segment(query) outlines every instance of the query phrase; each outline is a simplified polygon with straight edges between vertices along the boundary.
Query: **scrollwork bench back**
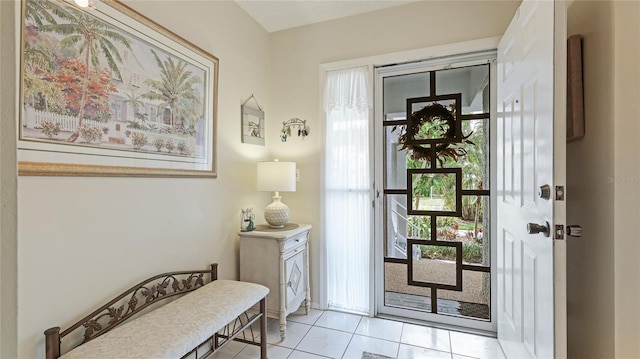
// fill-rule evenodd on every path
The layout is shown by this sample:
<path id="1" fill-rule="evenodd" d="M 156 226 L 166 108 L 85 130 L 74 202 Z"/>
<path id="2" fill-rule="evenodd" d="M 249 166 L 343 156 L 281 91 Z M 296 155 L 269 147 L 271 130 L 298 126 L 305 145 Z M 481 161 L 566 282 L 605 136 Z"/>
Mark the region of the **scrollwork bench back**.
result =
<path id="1" fill-rule="evenodd" d="M 71 326 L 61 332 L 59 326 L 45 330 L 46 359 L 53 359 L 61 356 L 61 340 L 72 333 L 77 333 L 72 336 L 77 338 L 80 334 L 77 330 L 84 328 L 82 342 L 65 345 L 72 349 L 100 337 L 150 306 L 175 296 L 182 296 L 204 286 L 208 283 L 217 280 L 217 264 L 212 264 L 209 270 L 183 271 L 171 272 L 157 275 L 135 285 Z M 266 331 L 266 318 L 262 311 L 250 318 L 246 313 L 241 325 L 243 329 L 260 318 L 261 330 Z M 226 344 L 219 345 L 218 340 L 219 334 L 211 333 L 212 352 Z M 227 335 L 222 337 L 233 339 L 240 330 L 232 332 L 226 330 Z M 261 310 L 266 301 L 266 293 L 258 295 L 263 299 L 259 299 Z M 231 284 L 242 287 L 255 284 L 237 282 Z M 206 290 L 200 294 L 194 293 L 197 298 L 211 291 Z M 110 335 L 99 341 L 103 343 L 111 339 Z M 132 319 L 136 325 L 141 322 L 137 318 Z M 205 277 L 209 277 L 209 281 L 205 283 Z M 263 350 L 266 358 L 266 345 Z M 221 284 L 228 281 L 222 281 L 215 284 Z M 197 353 L 199 346 L 193 349 Z M 179 302 L 187 299 L 179 298 Z M 140 318 L 147 317 L 146 313 Z M 204 301 L 209 301 L 207 296 Z M 171 304 L 168 308 L 178 303 Z M 222 288 L 225 286 L 214 286 Z M 264 289 L 268 294 L 268 289 Z M 223 302 L 218 298 L 218 302 Z M 117 329 L 121 333 L 122 329 Z M 223 328 L 214 328 L 218 330 Z"/>

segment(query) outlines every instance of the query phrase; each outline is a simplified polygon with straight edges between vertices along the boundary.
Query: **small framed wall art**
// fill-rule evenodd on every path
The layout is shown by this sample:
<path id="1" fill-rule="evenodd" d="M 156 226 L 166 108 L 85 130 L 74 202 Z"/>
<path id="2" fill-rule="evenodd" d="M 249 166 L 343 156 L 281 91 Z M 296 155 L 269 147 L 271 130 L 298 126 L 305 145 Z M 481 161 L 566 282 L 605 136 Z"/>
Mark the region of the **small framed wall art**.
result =
<path id="1" fill-rule="evenodd" d="M 242 117 L 242 143 L 246 143 L 265 146 L 265 134 L 264 113 L 252 94 L 251 97 L 244 102 L 241 107 Z M 253 98 L 257 108 L 248 106 L 247 102 Z"/>

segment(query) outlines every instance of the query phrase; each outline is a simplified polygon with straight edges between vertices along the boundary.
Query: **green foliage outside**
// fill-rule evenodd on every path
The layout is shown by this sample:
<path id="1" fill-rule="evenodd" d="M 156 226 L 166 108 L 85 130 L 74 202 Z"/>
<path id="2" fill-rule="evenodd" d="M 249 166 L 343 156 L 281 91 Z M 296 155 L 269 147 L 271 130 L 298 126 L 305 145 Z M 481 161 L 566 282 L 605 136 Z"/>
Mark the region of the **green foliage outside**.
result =
<path id="1" fill-rule="evenodd" d="M 459 157 L 457 161 L 447 157 L 442 167 L 449 168 L 462 167 L 462 189 L 483 189 L 484 185 L 483 180 L 485 175 L 484 162 L 485 164 L 483 121 L 462 121 L 462 131 L 464 135 L 472 134 L 468 139 L 471 143 L 461 145 L 466 151 L 466 155 Z M 418 177 L 413 187 L 413 195 L 417 202 L 425 197 L 443 199 L 444 208 L 454 209 L 456 192 L 450 189 L 455 188 L 455 175 L 449 175 L 429 176 L 423 175 Z M 475 224 L 475 233 L 482 222 L 483 216 L 483 209 L 481 198 L 476 196 L 462 196 L 462 218 L 466 220 L 473 220 Z M 428 167 L 427 161 L 418 159 L 407 158 L 407 169 L 419 169 Z"/>
<path id="2" fill-rule="evenodd" d="M 479 234 L 483 229 L 483 202 L 481 196 L 462 196 L 462 218 L 438 216 L 436 225 L 438 232 L 437 236 L 439 240 L 463 241 L 463 261 L 467 263 L 483 264 L 483 244 Z M 446 158 L 442 167 L 447 168 L 462 167 L 462 189 L 476 190 L 484 188 L 485 164 L 483 121 L 462 121 L 462 131 L 464 135 L 472 134 L 468 138 L 471 143 L 461 145 L 466 151 L 466 155 L 460 157 L 456 160 Z M 426 176 L 422 174 L 413 185 L 414 206 L 433 205 L 437 199 L 443 204 L 444 208 L 455 209 L 455 187 L 455 175 Z M 450 260 L 455 260 L 455 247 L 427 246 L 422 245 L 421 250 L 423 258 Z M 409 216 L 410 226 L 417 232 L 414 238 L 421 238 L 430 239 L 431 227 L 430 218 L 425 216 Z M 412 169 L 429 168 L 426 160 L 407 158 L 407 168 Z M 437 124 L 433 124 L 424 135 L 433 137 L 437 134 L 438 128 L 430 128 Z M 460 237 L 463 230 L 464 237 Z"/>
<path id="3" fill-rule="evenodd" d="M 434 139 L 443 138 L 449 128 L 447 123 L 448 122 L 442 119 L 437 118 L 432 121 L 424 123 L 420 128 L 419 132 L 415 136 L 416 139 Z"/>
<path id="4" fill-rule="evenodd" d="M 456 259 L 456 250 L 454 247 L 442 246 L 432 246 L 422 245 L 421 250 L 422 258 L 455 261 Z M 474 242 L 462 242 L 462 250 L 463 262 L 478 264 L 482 263 L 482 256 L 483 252 L 482 245 Z"/>

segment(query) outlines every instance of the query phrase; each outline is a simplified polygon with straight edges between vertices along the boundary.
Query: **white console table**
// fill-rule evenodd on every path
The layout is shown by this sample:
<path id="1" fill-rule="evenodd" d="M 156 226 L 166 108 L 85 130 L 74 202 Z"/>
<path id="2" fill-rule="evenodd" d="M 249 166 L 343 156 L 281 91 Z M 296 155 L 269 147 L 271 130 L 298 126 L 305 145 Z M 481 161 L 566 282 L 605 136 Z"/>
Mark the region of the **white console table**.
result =
<path id="1" fill-rule="evenodd" d="M 309 232 L 312 225 L 304 224 L 288 224 L 282 229 L 272 229 L 266 225 L 258 225 L 254 231 L 248 232 L 239 232 L 240 242 L 240 281 L 262 284 L 270 289 L 267 299 L 267 317 L 279 318 L 281 338 L 286 338 L 286 316 L 300 308 L 303 302 L 307 313 L 310 307 L 310 297 L 308 244 Z"/>

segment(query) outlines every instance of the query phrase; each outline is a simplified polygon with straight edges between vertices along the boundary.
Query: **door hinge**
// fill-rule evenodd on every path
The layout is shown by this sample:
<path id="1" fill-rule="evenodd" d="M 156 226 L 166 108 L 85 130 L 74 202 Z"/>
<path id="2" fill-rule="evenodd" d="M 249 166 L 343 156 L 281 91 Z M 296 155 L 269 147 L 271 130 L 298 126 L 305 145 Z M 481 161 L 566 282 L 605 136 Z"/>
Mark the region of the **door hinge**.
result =
<path id="1" fill-rule="evenodd" d="M 558 201 L 564 201 L 565 199 L 565 187 L 563 186 L 555 186 L 555 199 Z"/>
<path id="2" fill-rule="evenodd" d="M 564 240 L 565 238 L 565 230 L 564 225 L 555 225 L 554 239 L 557 240 Z"/>
<path id="3" fill-rule="evenodd" d="M 372 200 L 372 207 L 375 208 L 375 200 Z"/>

